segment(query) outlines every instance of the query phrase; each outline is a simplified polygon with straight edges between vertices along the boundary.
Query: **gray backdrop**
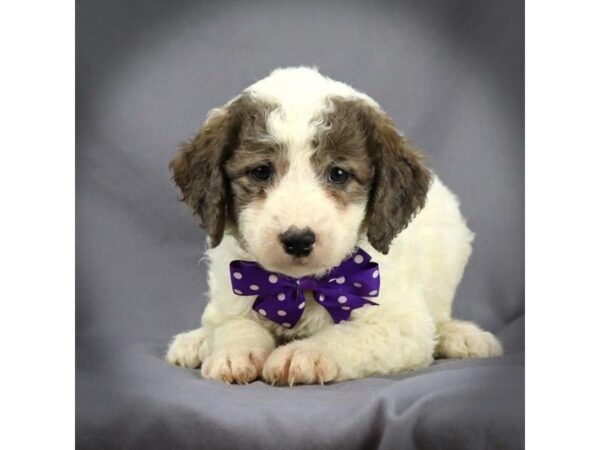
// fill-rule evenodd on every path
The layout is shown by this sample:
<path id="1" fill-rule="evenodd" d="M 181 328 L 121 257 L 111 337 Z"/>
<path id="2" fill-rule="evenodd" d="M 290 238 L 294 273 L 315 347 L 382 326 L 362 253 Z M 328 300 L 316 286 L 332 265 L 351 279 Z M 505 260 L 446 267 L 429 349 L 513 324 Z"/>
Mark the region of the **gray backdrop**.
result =
<path id="1" fill-rule="evenodd" d="M 78 1 L 76 9 L 77 100 L 76 201 L 77 444 L 79 448 L 308 448 L 367 447 L 404 448 L 520 448 L 523 444 L 524 191 L 523 174 L 524 15 L 522 1 L 246 1 Z M 340 383 L 324 387 L 271 388 L 258 381 L 250 386 L 231 386 L 202 380 L 197 372 L 168 366 L 161 358 L 170 335 L 196 326 L 206 302 L 205 267 L 198 262 L 204 248 L 204 236 L 189 212 L 180 204 L 167 167 L 177 143 L 194 135 L 209 109 L 218 106 L 278 66 L 317 65 L 324 74 L 346 82 L 376 99 L 411 140 L 427 153 L 430 165 L 461 199 L 463 211 L 476 235 L 473 255 L 455 299 L 455 316 L 472 320 L 499 334 L 508 353 L 502 358 L 474 361 L 438 361 L 432 368 L 416 373 Z"/>

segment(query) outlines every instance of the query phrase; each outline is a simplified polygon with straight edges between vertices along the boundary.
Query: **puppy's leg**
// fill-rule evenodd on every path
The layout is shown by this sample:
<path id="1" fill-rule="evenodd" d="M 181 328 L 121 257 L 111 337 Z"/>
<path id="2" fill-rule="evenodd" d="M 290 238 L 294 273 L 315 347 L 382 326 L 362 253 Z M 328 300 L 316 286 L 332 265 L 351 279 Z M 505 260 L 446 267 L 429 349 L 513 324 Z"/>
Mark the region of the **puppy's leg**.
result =
<path id="1" fill-rule="evenodd" d="M 199 328 L 197 329 L 181 333 L 174 337 L 169 346 L 166 356 L 166 360 L 173 365 L 179 365 L 188 368 L 196 368 L 200 366 L 201 360 L 201 347 L 205 342 L 207 335 L 207 331 L 203 328 Z"/>
<path id="2" fill-rule="evenodd" d="M 230 383 L 246 384 L 256 379 L 260 374 L 267 358 L 275 346 L 274 338 L 268 331 L 252 320 L 243 318 L 234 318 L 212 329 L 208 337 L 208 355 L 203 361 L 201 371 L 204 378 L 224 381 Z"/>
<path id="3" fill-rule="evenodd" d="M 449 321 L 438 324 L 438 343 L 436 349 L 436 354 L 443 358 L 481 358 L 498 356 L 502 354 L 502 346 L 495 336 L 489 332 L 483 330 L 475 324 L 471 322 L 455 320 L 449 320 Z"/>
<path id="4" fill-rule="evenodd" d="M 331 326 L 308 338 L 290 343 L 273 351 L 267 361 L 263 370 L 263 379 L 273 384 L 302 384 L 319 383 L 364 377 L 374 374 L 386 374 L 428 366 L 432 362 L 435 343 L 435 328 L 429 315 L 410 314 L 403 317 L 389 320 L 377 320 L 373 319 L 345 322 Z"/>

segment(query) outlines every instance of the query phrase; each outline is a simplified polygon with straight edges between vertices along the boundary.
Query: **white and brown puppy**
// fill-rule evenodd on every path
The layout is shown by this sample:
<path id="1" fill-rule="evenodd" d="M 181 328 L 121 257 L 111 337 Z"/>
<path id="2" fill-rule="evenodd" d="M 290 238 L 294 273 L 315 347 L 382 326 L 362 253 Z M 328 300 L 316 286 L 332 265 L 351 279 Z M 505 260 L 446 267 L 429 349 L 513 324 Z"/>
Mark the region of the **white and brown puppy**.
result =
<path id="1" fill-rule="evenodd" d="M 259 378 L 274 384 L 319 383 L 404 371 L 428 366 L 435 356 L 453 358 L 500 356 L 502 349 L 496 338 L 472 323 L 451 319 L 452 300 L 470 255 L 473 236 L 461 215 L 456 197 L 424 166 L 420 154 L 406 140 L 374 100 L 345 84 L 323 76 L 313 69 L 302 67 L 275 70 L 270 76 L 254 84 L 224 106 L 211 111 L 199 134 L 180 149 L 171 164 L 174 180 L 182 191 L 183 200 L 194 210 L 209 237 L 209 271 L 210 301 L 203 314 L 201 328 L 176 335 L 166 355 L 169 362 L 191 368 L 200 366 L 203 377 L 245 384 Z M 311 292 L 306 292 L 306 307 L 300 320 L 291 330 L 262 317 L 252 309 L 253 298 L 233 294 L 228 265 L 233 260 L 254 260 L 266 269 L 293 277 L 324 274 L 353 252 L 357 245 L 367 251 L 379 265 L 381 277 L 380 295 L 375 299 L 379 305 L 354 309 L 349 320 L 335 325 L 327 311 L 315 302 Z M 291 233 L 305 244 L 296 252 L 281 239 Z"/>

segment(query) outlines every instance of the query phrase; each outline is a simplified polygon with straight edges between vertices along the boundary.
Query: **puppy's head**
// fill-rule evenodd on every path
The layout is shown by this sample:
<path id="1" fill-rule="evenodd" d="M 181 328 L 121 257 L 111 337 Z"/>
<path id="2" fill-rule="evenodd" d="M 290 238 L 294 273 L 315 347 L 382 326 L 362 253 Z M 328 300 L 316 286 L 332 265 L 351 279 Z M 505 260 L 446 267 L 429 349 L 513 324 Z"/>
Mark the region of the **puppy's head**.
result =
<path id="1" fill-rule="evenodd" d="M 387 253 L 391 242 L 424 204 L 431 177 L 421 160 L 420 154 L 399 134 L 390 118 L 373 102 L 358 96 L 325 95 L 320 102 L 307 102 L 305 98 L 279 99 L 275 96 L 261 96 L 251 91 L 246 92 L 222 108 L 211 111 L 206 122 L 196 137 L 181 147 L 171 164 L 174 180 L 181 190 L 183 200 L 195 211 L 213 246 L 219 245 L 226 230 L 236 237 L 241 245 L 266 269 L 296 277 L 322 273 L 337 265 L 354 249 L 361 234 L 366 233 L 371 245 L 380 252 Z"/>

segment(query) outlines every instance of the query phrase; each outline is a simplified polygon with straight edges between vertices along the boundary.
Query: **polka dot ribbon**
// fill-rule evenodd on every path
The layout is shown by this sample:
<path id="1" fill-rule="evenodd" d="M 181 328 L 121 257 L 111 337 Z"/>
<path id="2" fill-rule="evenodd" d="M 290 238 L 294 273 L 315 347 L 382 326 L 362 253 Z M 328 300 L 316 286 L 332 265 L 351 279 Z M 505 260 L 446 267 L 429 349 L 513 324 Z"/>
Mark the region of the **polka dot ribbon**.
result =
<path id="1" fill-rule="evenodd" d="M 335 323 L 349 319 L 352 310 L 360 308 L 367 304 L 374 305 L 378 304 L 364 297 L 378 297 L 380 284 L 378 263 L 370 262 L 371 258 L 364 250 L 357 248 L 356 252 L 346 259 L 341 264 L 330 271 L 323 278 L 305 277 L 297 279 L 280 274 L 267 271 L 255 262 L 237 260 L 230 263 L 230 271 L 233 293 L 242 296 L 256 296 L 253 309 L 262 316 L 287 328 L 292 328 L 301 317 L 305 307 L 305 291 L 311 290 L 316 301 L 328 311 Z"/>

